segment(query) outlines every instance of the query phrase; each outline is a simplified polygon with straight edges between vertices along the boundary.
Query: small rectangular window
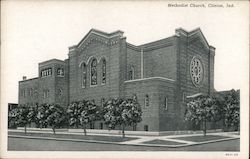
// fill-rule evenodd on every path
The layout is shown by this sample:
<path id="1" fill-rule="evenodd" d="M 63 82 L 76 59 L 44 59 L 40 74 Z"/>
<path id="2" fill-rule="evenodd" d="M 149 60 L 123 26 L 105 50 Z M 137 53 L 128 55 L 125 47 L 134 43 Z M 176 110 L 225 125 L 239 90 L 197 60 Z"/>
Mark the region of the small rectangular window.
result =
<path id="1" fill-rule="evenodd" d="M 144 131 L 148 131 L 149 129 L 148 130 L 148 125 L 144 125 Z"/>
<path id="2" fill-rule="evenodd" d="M 90 123 L 90 129 L 94 129 L 94 124 L 92 123 Z"/>
<path id="3" fill-rule="evenodd" d="M 101 101 L 101 107 L 103 107 L 105 102 L 105 98 L 102 98 Z"/>

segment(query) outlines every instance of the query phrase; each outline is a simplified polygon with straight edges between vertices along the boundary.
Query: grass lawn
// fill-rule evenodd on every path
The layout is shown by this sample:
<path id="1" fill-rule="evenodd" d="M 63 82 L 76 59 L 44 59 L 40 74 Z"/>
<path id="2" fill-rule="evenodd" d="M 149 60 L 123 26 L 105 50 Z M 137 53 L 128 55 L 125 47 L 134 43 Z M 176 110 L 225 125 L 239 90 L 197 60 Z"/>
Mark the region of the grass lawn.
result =
<path id="1" fill-rule="evenodd" d="M 84 134 L 80 135 L 66 134 L 59 134 L 41 133 L 31 133 L 27 132 L 26 134 L 23 132 L 8 132 L 8 135 L 15 135 L 26 136 L 43 137 L 60 138 L 72 139 L 89 140 L 103 141 L 114 142 L 119 142 L 133 140 L 138 138 L 127 137 L 123 138 L 119 136 L 104 136 L 90 135 L 84 136 Z"/>
<path id="2" fill-rule="evenodd" d="M 207 135 L 205 136 L 196 136 L 184 137 L 172 138 L 175 139 L 185 140 L 189 141 L 198 142 L 208 141 L 221 139 L 230 138 L 225 136 L 211 135 Z"/>
<path id="3" fill-rule="evenodd" d="M 155 140 L 144 142 L 142 143 L 147 144 L 154 144 L 169 145 L 182 145 L 185 143 L 182 143 L 170 141 L 156 139 Z"/>

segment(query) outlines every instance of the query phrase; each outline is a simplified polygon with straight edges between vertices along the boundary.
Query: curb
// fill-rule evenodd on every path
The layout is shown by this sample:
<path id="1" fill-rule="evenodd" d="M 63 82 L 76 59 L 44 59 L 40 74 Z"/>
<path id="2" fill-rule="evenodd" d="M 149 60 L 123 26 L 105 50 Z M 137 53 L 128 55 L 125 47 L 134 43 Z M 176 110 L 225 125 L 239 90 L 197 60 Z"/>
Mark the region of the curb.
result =
<path id="1" fill-rule="evenodd" d="M 237 138 L 228 138 L 215 140 L 199 142 L 191 144 L 185 144 L 175 145 L 171 145 L 153 144 L 142 144 L 144 143 L 138 144 L 128 144 L 120 142 L 114 142 L 104 141 L 90 140 L 72 139 L 62 138 L 44 137 L 27 136 L 15 135 L 8 135 L 8 137 L 15 138 L 22 138 L 31 139 L 48 140 L 63 141 L 80 142 L 94 143 L 107 144 L 121 145 L 136 146 L 154 147 L 160 147 L 175 148 L 191 146 L 198 145 L 206 144 L 211 143 L 226 141 L 232 140 L 239 139 L 239 137 Z"/>

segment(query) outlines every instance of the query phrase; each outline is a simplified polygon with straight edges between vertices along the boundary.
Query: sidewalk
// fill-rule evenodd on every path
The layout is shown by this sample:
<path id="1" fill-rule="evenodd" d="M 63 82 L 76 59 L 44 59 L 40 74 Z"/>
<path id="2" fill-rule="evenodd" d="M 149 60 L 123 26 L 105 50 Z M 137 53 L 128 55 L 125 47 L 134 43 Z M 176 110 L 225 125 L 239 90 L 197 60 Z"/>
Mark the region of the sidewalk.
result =
<path id="1" fill-rule="evenodd" d="M 203 134 L 192 134 L 180 135 L 158 136 L 148 136 L 130 135 L 126 137 L 131 138 L 137 138 L 135 139 L 131 139 L 126 141 L 116 142 L 115 142 L 111 140 L 109 141 L 93 140 L 75 139 L 65 138 L 47 137 L 25 136 L 25 134 L 21 135 L 9 135 L 7 136 L 11 137 L 32 138 L 52 140 L 62 140 L 73 141 L 86 142 L 103 143 L 110 144 L 131 145 L 145 146 L 170 147 L 180 147 L 189 146 L 208 143 L 224 141 L 229 140 L 238 139 L 241 137 L 234 132 L 216 132 L 214 133 L 207 133 L 207 137 L 203 137 Z M 97 136 L 99 139 L 101 136 L 106 137 L 121 137 L 121 135 L 113 134 L 102 134 L 87 132 L 88 136 Z M 66 132 L 56 132 L 56 134 L 67 135 L 79 136 L 83 136 L 83 133 L 69 132 L 64 131 Z M 47 131 L 40 132 L 42 131 L 28 131 L 28 133 L 37 133 L 52 134 L 52 132 Z M 9 132 L 23 132 L 23 130 L 9 130 Z"/>

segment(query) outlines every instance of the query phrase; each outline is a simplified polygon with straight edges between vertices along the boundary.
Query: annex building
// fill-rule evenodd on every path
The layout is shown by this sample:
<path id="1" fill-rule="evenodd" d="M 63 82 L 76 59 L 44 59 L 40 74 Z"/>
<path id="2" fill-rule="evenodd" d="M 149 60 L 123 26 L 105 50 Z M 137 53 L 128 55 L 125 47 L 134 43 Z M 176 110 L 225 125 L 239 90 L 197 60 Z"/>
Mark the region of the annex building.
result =
<path id="1" fill-rule="evenodd" d="M 136 127 L 128 128 L 132 130 L 149 131 L 159 131 L 182 130 L 189 129 L 190 125 L 183 122 L 184 118 L 186 99 L 199 94 L 208 94 L 214 91 L 214 64 L 215 48 L 208 43 L 202 32 L 199 28 L 189 32 L 181 28 L 175 30 L 175 34 L 170 37 L 138 46 L 128 43 L 121 30 L 110 33 L 103 32 L 92 28 L 83 39 L 76 45 L 69 47 L 68 59 L 64 60 L 53 59 L 39 63 L 38 68 L 39 74 L 37 78 L 29 79 L 24 78 L 19 83 L 19 104 L 50 103 L 57 103 L 67 107 L 70 102 L 83 99 L 94 100 L 96 104 L 101 106 L 107 99 L 115 97 L 130 97 L 136 95 L 143 112 L 142 117 L 142 121 Z M 102 123 L 96 123 L 92 128 L 100 129 L 104 128 Z"/>

